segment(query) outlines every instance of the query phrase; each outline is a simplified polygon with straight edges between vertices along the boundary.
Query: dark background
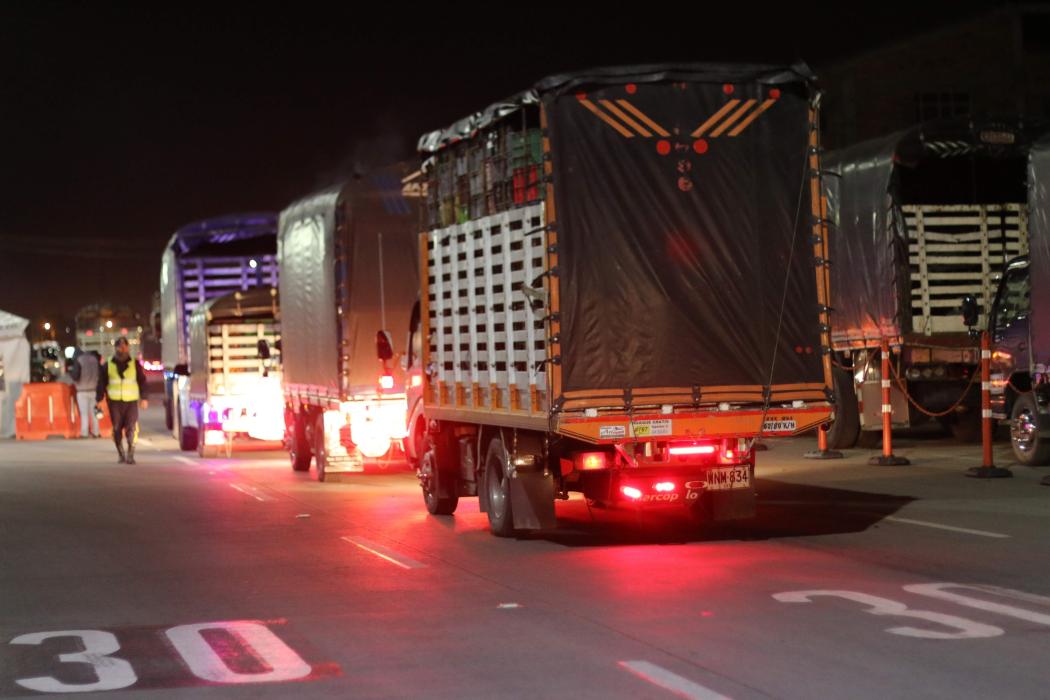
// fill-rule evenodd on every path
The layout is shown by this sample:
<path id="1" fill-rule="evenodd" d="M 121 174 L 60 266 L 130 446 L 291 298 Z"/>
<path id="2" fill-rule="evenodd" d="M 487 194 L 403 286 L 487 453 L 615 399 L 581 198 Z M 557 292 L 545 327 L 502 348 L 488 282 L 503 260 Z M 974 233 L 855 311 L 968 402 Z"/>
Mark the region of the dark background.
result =
<path id="1" fill-rule="evenodd" d="M 358 2 L 336 10 L 296 3 L 265 10 L 259 3 L 220 7 L 190 4 L 158 9 L 128 3 L 5 3 L 0 16 L 0 308 L 32 318 L 69 319 L 81 305 L 107 300 L 147 312 L 157 285 L 161 247 L 176 228 L 191 221 L 237 211 L 279 210 L 294 199 L 359 170 L 413 155 L 416 137 L 528 86 L 546 74 L 598 65 L 670 61 L 809 61 L 816 70 L 839 59 L 1005 3 L 841 4 L 833 10 L 804 2 L 770 11 L 753 4 L 718 14 L 717 5 L 603 5 L 592 10 L 524 3 L 477 6 L 435 3 L 430 8 L 379 2 L 364 12 Z"/>

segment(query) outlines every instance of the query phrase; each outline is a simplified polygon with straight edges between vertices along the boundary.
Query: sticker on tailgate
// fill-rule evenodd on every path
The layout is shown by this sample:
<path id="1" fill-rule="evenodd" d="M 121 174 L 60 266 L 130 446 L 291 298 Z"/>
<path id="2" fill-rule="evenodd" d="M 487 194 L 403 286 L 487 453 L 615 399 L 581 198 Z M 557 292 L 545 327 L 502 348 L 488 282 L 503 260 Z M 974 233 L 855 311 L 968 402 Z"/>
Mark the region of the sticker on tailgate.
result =
<path id="1" fill-rule="evenodd" d="M 626 437 L 626 428 L 622 425 L 612 425 L 608 426 L 599 426 L 599 439 L 621 439 Z"/>
<path id="2" fill-rule="evenodd" d="M 667 436 L 672 435 L 672 421 L 669 419 L 658 419 L 656 420 L 645 420 L 633 421 L 631 424 L 633 436 L 642 438 L 649 437 Z"/>

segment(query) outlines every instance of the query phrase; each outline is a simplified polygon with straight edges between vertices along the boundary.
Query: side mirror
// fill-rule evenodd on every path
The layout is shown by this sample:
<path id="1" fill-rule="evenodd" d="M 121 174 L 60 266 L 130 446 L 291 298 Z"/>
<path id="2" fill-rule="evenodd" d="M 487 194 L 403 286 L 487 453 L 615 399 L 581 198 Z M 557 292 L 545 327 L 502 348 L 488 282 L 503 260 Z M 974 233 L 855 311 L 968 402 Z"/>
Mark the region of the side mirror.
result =
<path id="1" fill-rule="evenodd" d="M 258 354 L 259 358 L 265 360 L 270 359 L 271 355 L 270 348 L 268 343 L 266 339 L 261 339 L 257 341 L 257 346 Z"/>
<path id="2" fill-rule="evenodd" d="M 187 364 L 177 364 L 173 369 L 173 373 L 178 376 L 189 376 L 190 372 Z"/>
<path id="3" fill-rule="evenodd" d="M 973 295 L 966 295 L 962 300 L 961 309 L 964 325 L 969 328 L 973 328 L 977 325 L 980 311 L 978 303 L 976 299 Z"/>
<path id="4" fill-rule="evenodd" d="M 390 360 L 394 356 L 391 337 L 388 331 L 381 330 L 377 332 L 376 340 L 377 356 L 379 360 L 386 361 Z"/>

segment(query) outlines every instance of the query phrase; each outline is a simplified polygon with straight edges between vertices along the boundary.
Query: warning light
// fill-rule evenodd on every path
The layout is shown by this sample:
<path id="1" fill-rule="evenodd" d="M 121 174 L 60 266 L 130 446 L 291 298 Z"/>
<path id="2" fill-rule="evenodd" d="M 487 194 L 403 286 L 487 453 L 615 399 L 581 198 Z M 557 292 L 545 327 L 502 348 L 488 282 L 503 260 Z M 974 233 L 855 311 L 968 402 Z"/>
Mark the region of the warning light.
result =
<path id="1" fill-rule="evenodd" d="M 107 320 L 105 324 L 105 325 L 107 329 L 111 329 L 113 327 L 113 323 L 112 320 Z"/>
<path id="2" fill-rule="evenodd" d="M 125 335 L 124 336 L 128 335 L 128 331 L 129 332 L 127 328 L 121 328 L 120 331 L 121 335 Z"/>
<path id="3" fill-rule="evenodd" d="M 621 490 L 624 495 L 632 500 L 636 500 L 642 497 L 642 492 L 638 489 L 634 487 L 630 486 L 624 486 Z"/>
<path id="4" fill-rule="evenodd" d="M 379 384 L 381 389 L 386 389 L 388 390 L 394 388 L 394 379 L 392 375 L 387 374 L 379 377 Z"/>
<path id="5" fill-rule="evenodd" d="M 671 145 L 669 141 L 664 139 L 658 141 L 656 146 L 658 154 L 663 155 L 668 155 L 671 151 Z"/>
<path id="6" fill-rule="evenodd" d="M 418 387 L 422 385 L 423 381 L 422 375 L 418 374 L 414 374 L 410 379 L 410 383 L 412 387 Z"/>
<path id="7" fill-rule="evenodd" d="M 729 95 L 733 94 L 735 87 L 731 84 L 723 84 L 723 90 L 724 94 Z"/>
<path id="8" fill-rule="evenodd" d="M 693 144 L 694 151 L 698 154 L 703 154 L 707 152 L 708 148 L 708 142 L 704 139 L 697 139 Z"/>
<path id="9" fill-rule="evenodd" d="M 714 445 L 706 444 L 708 445 L 680 445 L 669 447 L 670 454 L 675 456 L 698 455 L 704 455 L 715 454 L 716 448 Z"/>
<path id="10" fill-rule="evenodd" d="M 772 88 L 769 92 L 769 98 L 775 100 L 780 98 L 781 92 L 778 88 Z"/>
<path id="11" fill-rule="evenodd" d="M 256 269 L 258 266 L 258 262 L 254 259 L 250 259 L 249 262 L 249 267 L 252 269 Z"/>
<path id="12" fill-rule="evenodd" d="M 577 455 L 577 464 L 579 469 L 584 470 L 591 470 L 604 469 L 606 466 L 606 454 L 603 452 L 590 452 Z"/>
<path id="13" fill-rule="evenodd" d="M 85 335 L 88 337 L 93 337 L 94 333 L 94 331 L 90 329 L 88 329 L 87 331 L 86 329 Z"/>
<path id="14" fill-rule="evenodd" d="M 665 493 L 674 491 L 676 487 L 673 482 L 659 482 L 654 485 L 654 490 L 661 493 Z"/>

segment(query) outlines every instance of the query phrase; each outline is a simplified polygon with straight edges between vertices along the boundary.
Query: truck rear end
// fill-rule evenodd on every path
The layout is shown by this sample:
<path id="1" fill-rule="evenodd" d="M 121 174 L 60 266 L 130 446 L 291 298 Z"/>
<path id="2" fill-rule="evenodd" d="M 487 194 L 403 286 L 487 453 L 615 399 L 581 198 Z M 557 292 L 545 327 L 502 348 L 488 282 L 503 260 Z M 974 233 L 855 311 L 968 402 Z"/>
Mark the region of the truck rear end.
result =
<path id="1" fill-rule="evenodd" d="M 825 244 L 819 219 L 818 132 L 810 78 L 806 68 L 700 66 L 690 65 L 605 69 L 547 79 L 531 90 L 420 140 L 429 168 L 427 230 L 422 238 L 424 411 L 427 427 L 419 474 L 430 512 L 452 513 L 460 496 L 478 496 L 495 535 L 555 526 L 553 500 L 577 490 L 597 506 L 687 505 L 710 519 L 747 518 L 755 513 L 754 438 L 763 435 L 793 435 L 824 423 L 830 416 Z"/>

